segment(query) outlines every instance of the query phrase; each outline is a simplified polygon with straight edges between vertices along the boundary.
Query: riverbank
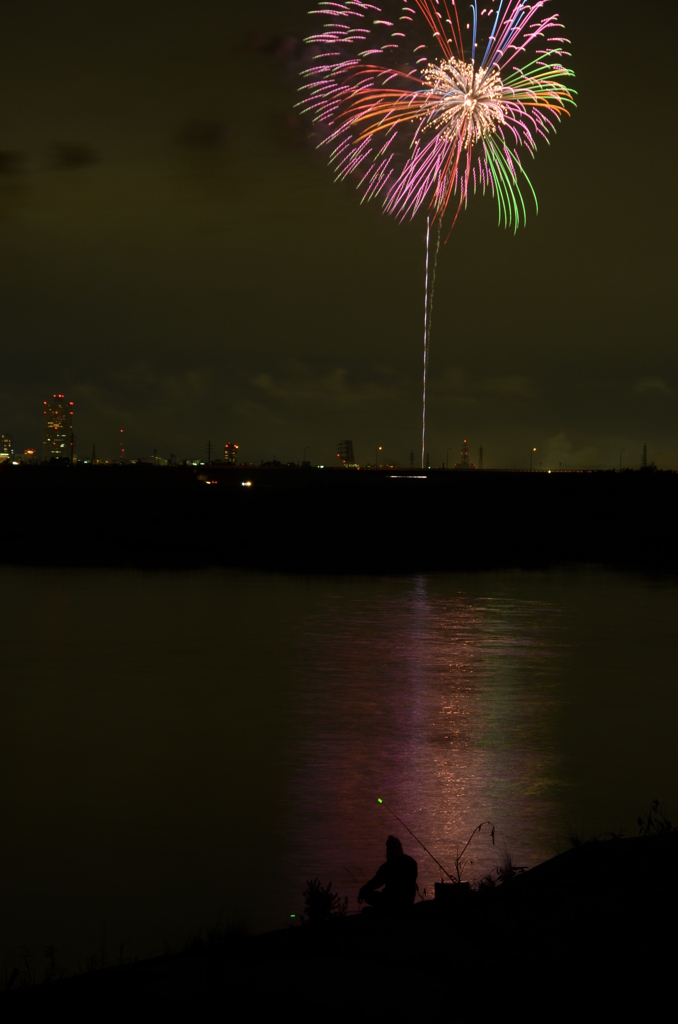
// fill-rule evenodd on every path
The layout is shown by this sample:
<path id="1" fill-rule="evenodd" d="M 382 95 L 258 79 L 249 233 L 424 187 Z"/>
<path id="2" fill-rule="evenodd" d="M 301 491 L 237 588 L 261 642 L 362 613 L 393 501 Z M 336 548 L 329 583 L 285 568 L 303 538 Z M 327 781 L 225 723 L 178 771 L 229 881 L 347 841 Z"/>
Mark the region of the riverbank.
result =
<path id="1" fill-rule="evenodd" d="M 214 565 L 294 572 L 371 573 L 467 570 L 586 563 L 651 570 L 678 569 L 678 540 L 673 526 L 678 508 L 678 473 L 657 471 L 559 472 L 360 470 L 287 467 L 40 465 L 12 466 L 0 466 L 0 529 L 4 538 L 0 558 L 6 565 L 129 566 L 170 569 Z"/>
<path id="2" fill-rule="evenodd" d="M 670 988 L 677 943 L 674 921 L 678 905 L 678 835 L 592 841 L 572 849 L 499 886 L 461 896 L 444 910 L 433 900 L 416 905 L 408 915 L 393 919 L 364 915 L 252 937 L 226 931 L 181 953 L 106 969 L 4 994 L 0 1006 L 6 1020 L 23 1020 L 54 1013 L 113 1020 L 127 1013 L 162 1013 L 168 1015 L 280 1015 L 305 1020 L 483 1019 L 508 1012 L 546 1019 L 588 1015 L 596 1007 L 605 1009 L 655 1001 L 664 986 Z"/>

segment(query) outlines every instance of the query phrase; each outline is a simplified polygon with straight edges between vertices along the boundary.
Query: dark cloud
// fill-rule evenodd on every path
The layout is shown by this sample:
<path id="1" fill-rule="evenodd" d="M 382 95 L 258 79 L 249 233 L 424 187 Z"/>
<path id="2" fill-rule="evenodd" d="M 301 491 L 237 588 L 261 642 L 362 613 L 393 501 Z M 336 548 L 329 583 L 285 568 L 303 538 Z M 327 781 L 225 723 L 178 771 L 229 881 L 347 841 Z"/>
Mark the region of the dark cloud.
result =
<path id="1" fill-rule="evenodd" d="M 58 169 L 69 169 L 86 167 L 98 163 L 101 157 L 96 149 L 79 143 L 68 143 L 60 142 L 51 144 L 48 151 L 50 165 Z"/>
<path id="2" fill-rule="evenodd" d="M 182 126 L 179 133 L 179 140 L 180 144 L 189 148 L 203 150 L 220 150 L 228 143 L 229 134 L 227 126 L 223 122 L 197 119 L 191 119 Z"/>
<path id="3" fill-rule="evenodd" d="M 21 172 L 24 168 L 25 159 L 24 154 L 18 152 L 0 151 L 0 174 L 4 175 L 9 174 L 16 174 Z"/>

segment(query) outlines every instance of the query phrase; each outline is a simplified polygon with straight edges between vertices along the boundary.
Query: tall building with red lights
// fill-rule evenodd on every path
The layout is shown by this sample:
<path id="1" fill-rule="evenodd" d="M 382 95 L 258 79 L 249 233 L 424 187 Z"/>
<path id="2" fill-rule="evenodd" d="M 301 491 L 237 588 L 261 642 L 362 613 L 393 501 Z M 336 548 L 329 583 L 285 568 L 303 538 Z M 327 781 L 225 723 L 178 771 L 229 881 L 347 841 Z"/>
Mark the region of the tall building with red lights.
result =
<path id="1" fill-rule="evenodd" d="M 224 461 L 229 464 L 237 465 L 239 445 L 227 442 L 224 449 Z"/>
<path id="2" fill-rule="evenodd" d="M 63 459 L 72 460 L 73 450 L 73 402 L 67 400 L 63 394 L 54 394 L 52 399 L 44 402 L 43 461 L 49 461 L 53 459 Z"/>
<path id="3" fill-rule="evenodd" d="M 354 452 L 354 448 L 352 440 L 344 440 L 338 442 L 338 446 L 337 458 L 341 460 L 342 464 L 352 466 L 355 464 Z"/>

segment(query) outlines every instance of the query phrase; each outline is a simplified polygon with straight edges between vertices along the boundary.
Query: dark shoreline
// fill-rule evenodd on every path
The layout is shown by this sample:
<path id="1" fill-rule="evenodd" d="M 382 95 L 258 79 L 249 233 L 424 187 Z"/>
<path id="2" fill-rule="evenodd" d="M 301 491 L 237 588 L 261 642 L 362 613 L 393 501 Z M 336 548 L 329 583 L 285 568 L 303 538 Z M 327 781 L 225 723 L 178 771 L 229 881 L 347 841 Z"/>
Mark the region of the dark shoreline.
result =
<path id="1" fill-rule="evenodd" d="M 674 834 L 586 842 L 501 885 L 461 897 L 445 912 L 433 901 L 419 904 L 402 917 L 359 916 L 252 937 L 224 933 L 218 941 L 192 946 L 187 951 L 20 989 L 0 997 L 6 1019 L 27 1019 L 50 1012 L 96 1013 L 96 1020 L 133 1012 L 272 1014 L 322 1020 L 400 1020 L 423 1014 L 430 1020 L 486 1018 L 511 1009 L 556 1019 L 592 1009 L 646 1005 L 656 987 L 670 983 L 676 952 L 675 914 L 678 907 L 678 836 Z"/>
<path id="2" fill-rule="evenodd" d="M 59 465 L 11 466 L 0 467 L 0 525 L 4 539 L 0 562 L 13 565 L 126 567 L 176 569 L 216 566 L 308 573 L 406 573 L 591 564 L 661 573 L 678 570 L 678 473 L 651 470 L 616 472 L 555 472 L 350 470 L 285 467 L 180 467 Z"/>

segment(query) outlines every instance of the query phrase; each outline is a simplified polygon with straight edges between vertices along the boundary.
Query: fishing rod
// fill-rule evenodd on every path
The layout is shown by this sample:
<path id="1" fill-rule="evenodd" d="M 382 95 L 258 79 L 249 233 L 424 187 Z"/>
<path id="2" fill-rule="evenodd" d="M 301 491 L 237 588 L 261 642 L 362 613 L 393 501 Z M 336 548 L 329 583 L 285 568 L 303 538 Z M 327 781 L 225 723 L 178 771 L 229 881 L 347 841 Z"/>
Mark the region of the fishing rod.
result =
<path id="1" fill-rule="evenodd" d="M 348 868 L 344 866 L 343 869 L 350 877 L 355 883 L 356 885 L 360 886 L 360 882 L 355 876 Z"/>
<path id="2" fill-rule="evenodd" d="M 421 847 L 431 858 L 452 883 L 457 884 L 457 880 L 452 877 L 432 853 L 427 848 L 419 838 L 415 834 L 390 807 L 384 803 L 382 799 L 378 797 L 378 803 L 386 808 L 415 840 Z"/>

